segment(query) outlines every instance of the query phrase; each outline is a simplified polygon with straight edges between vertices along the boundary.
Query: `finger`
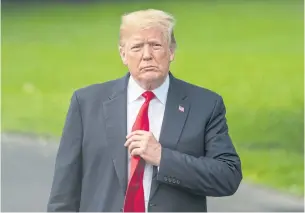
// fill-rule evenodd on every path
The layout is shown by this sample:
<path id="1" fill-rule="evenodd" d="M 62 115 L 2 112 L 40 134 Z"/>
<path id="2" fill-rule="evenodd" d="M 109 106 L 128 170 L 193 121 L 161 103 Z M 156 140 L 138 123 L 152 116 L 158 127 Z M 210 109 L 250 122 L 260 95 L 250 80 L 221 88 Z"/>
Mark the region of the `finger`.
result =
<path id="1" fill-rule="evenodd" d="M 140 142 L 142 141 L 135 141 L 131 143 L 128 147 L 128 152 L 131 153 L 134 149 L 141 148 L 142 143 Z"/>
<path id="2" fill-rule="evenodd" d="M 142 130 L 136 130 L 132 132 L 127 135 L 126 138 L 129 138 L 134 135 L 145 135 L 149 133 L 148 131 Z"/>
<path id="3" fill-rule="evenodd" d="M 129 153 L 133 156 L 138 155 L 139 156 L 143 154 L 144 153 L 144 149 L 142 148 L 135 148 Z"/>
<path id="4" fill-rule="evenodd" d="M 125 137 L 128 139 L 133 136 L 136 135 L 143 135 L 142 130 L 138 130 L 131 132 Z"/>
<path id="5" fill-rule="evenodd" d="M 130 145 L 131 142 L 136 141 L 140 141 L 144 139 L 143 136 L 135 135 L 131 136 L 133 137 L 128 138 L 124 145 L 125 147 L 126 145 L 126 147 Z"/>

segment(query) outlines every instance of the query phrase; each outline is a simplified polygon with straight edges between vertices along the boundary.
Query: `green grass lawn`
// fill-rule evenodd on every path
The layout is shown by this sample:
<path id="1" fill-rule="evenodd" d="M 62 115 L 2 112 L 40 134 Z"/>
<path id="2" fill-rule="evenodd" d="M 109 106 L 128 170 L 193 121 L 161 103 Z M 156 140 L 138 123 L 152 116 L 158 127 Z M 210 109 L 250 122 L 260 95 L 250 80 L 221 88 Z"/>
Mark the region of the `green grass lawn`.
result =
<path id="1" fill-rule="evenodd" d="M 60 136 L 71 95 L 74 90 L 87 85 L 112 79 L 124 75 L 126 71 L 120 61 L 117 44 L 120 15 L 125 12 L 148 7 L 160 8 L 173 13 L 177 19 L 176 35 L 178 44 L 176 58 L 172 66 L 172 72 L 178 77 L 213 90 L 221 94 L 227 107 L 227 116 L 231 135 L 241 156 L 245 180 L 263 184 L 298 195 L 303 195 L 304 182 L 303 137 L 303 8 L 302 1 L 271 1 L 222 3 L 193 3 L 189 1 L 176 3 L 157 3 L 152 4 L 145 3 L 113 4 L 98 5 L 94 4 L 63 4 L 43 6 L 35 5 L 19 5 L 2 6 L 2 131 L 11 131 L 45 133 Z"/>

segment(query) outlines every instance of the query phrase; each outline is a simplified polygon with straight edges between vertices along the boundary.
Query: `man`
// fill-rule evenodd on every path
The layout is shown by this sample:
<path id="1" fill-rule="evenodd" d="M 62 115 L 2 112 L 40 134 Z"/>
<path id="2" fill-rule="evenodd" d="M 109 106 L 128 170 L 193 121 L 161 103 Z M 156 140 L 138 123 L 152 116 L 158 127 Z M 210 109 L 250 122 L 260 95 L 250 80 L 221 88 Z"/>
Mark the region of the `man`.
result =
<path id="1" fill-rule="evenodd" d="M 173 17 L 162 11 L 150 9 L 131 13 L 123 16 L 120 31 L 120 55 L 129 72 L 122 78 L 100 84 L 96 84 L 75 91 L 72 97 L 57 156 L 53 183 L 47 211 L 107 211 L 144 212 L 153 211 L 174 212 L 178 211 L 201 212 L 207 211 L 206 196 L 228 196 L 235 193 L 242 179 L 241 163 L 229 136 L 225 115 L 225 108 L 222 97 L 209 90 L 185 82 L 174 77 L 168 69 L 174 58 L 176 43 L 173 32 L 174 21 Z"/>

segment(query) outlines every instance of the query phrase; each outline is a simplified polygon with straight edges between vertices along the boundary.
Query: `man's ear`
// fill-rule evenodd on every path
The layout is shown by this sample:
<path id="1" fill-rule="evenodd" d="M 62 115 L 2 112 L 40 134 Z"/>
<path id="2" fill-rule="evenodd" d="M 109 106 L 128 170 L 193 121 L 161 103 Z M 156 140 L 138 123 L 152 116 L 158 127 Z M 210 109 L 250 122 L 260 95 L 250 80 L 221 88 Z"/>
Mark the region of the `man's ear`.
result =
<path id="1" fill-rule="evenodd" d="M 125 48 L 123 46 L 119 46 L 119 50 L 122 61 L 124 65 L 127 65 L 127 61 L 126 57 Z"/>
<path id="2" fill-rule="evenodd" d="M 174 48 L 170 48 L 170 61 L 172 62 L 174 60 L 175 56 L 175 49 Z"/>

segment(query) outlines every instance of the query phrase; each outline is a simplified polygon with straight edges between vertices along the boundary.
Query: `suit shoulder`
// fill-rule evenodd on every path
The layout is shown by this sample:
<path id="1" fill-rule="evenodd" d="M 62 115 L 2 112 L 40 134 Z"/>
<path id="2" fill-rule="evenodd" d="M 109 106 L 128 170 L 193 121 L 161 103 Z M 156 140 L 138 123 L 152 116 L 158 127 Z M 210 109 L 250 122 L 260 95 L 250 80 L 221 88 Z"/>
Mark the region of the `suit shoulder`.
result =
<path id="1" fill-rule="evenodd" d="M 225 104 L 222 96 L 218 93 L 210 89 L 200 86 L 181 80 L 179 80 L 181 84 L 180 85 L 184 87 L 184 89 L 187 93 L 189 100 L 192 104 L 192 106 L 196 112 L 200 112 L 203 108 L 206 112 L 210 112 L 212 116 L 212 113 L 215 112 L 216 107 L 218 109 L 216 110 L 221 110 L 225 109 Z"/>

